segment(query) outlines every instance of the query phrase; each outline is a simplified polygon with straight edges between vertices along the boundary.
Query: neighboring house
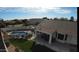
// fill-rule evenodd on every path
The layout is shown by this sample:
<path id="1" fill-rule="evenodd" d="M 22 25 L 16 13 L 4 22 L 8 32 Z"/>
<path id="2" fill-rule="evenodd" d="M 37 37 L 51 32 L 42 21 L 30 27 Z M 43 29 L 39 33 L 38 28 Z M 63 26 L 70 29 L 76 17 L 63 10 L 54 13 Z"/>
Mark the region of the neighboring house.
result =
<path id="1" fill-rule="evenodd" d="M 59 51 L 65 51 L 63 52 L 68 51 L 77 51 L 77 22 L 73 21 L 75 22 L 68 21 L 56 20 L 48 20 L 41 22 L 36 28 L 35 33 L 36 31 L 37 40 L 35 41 L 39 44 L 44 45 L 52 49 L 52 50 Z"/>
<path id="2" fill-rule="evenodd" d="M 22 27 L 24 25 L 22 24 L 17 24 L 13 25 L 7 25 L 7 27 Z"/>
<path id="3" fill-rule="evenodd" d="M 8 31 L 16 31 L 16 30 L 18 31 L 21 30 L 19 31 L 23 30 L 21 31 L 26 30 L 24 31 L 30 30 L 30 31 L 34 29 L 34 27 L 27 26 L 15 27 L 12 26 L 10 27 L 1 28 L 1 30 L 5 32 Z"/>

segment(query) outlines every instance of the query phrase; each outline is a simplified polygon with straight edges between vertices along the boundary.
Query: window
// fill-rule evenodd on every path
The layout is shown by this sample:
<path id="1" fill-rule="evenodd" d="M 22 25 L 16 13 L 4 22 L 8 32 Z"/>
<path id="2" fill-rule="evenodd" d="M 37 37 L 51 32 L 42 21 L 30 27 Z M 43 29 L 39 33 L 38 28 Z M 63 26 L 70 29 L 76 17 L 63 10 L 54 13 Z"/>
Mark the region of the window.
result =
<path id="1" fill-rule="evenodd" d="M 64 39 L 64 35 L 59 33 L 58 34 L 58 39 L 63 40 Z"/>
<path id="2" fill-rule="evenodd" d="M 49 41 L 49 35 L 44 33 L 41 33 L 41 39 L 42 37 L 45 41 Z"/>
<path id="3" fill-rule="evenodd" d="M 68 36 L 68 35 L 66 33 L 65 38 L 66 41 Z"/>
<path id="4" fill-rule="evenodd" d="M 57 36 L 57 32 L 54 32 L 52 35 L 52 42 L 54 42 L 55 41 Z"/>

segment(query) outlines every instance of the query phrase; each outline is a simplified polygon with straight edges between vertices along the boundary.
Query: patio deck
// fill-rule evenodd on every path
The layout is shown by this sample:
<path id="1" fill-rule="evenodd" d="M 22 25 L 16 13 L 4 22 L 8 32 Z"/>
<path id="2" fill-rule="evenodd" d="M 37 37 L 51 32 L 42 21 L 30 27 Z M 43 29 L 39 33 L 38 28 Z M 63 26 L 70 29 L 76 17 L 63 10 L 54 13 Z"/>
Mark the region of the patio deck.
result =
<path id="1" fill-rule="evenodd" d="M 43 45 L 53 50 L 60 52 L 76 52 L 77 50 L 77 46 L 69 45 L 71 44 L 57 42 L 57 41 L 50 44 L 44 40 L 43 39 L 39 39 L 35 41 L 37 42 L 35 43 Z"/>

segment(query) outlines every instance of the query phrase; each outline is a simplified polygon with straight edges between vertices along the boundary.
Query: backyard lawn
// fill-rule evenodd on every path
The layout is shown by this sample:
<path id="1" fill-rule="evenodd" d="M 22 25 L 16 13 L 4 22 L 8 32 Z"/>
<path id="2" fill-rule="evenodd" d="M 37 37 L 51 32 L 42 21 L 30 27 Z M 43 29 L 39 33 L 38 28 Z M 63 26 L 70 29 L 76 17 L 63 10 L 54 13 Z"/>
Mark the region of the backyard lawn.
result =
<path id="1" fill-rule="evenodd" d="M 17 47 L 23 51 L 26 52 L 31 52 L 33 50 L 31 50 L 33 43 L 33 41 L 31 39 L 30 41 L 21 39 L 20 40 L 18 39 L 13 39 L 15 40 L 11 39 L 9 40 L 11 44 L 12 44 L 16 47 Z"/>

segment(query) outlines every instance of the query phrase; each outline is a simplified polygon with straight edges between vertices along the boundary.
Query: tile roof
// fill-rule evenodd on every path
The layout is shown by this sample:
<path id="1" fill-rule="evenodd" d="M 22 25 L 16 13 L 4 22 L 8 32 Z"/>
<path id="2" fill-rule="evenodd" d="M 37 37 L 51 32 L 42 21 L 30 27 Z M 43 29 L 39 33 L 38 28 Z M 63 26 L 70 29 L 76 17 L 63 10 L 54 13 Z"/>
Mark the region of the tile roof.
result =
<path id="1" fill-rule="evenodd" d="M 66 21 L 56 20 L 48 20 L 41 22 L 36 28 L 36 30 L 42 31 L 50 33 L 55 32 L 55 31 L 69 34 L 76 35 L 77 37 L 77 22 L 73 21 L 75 22 L 70 21 Z"/>

